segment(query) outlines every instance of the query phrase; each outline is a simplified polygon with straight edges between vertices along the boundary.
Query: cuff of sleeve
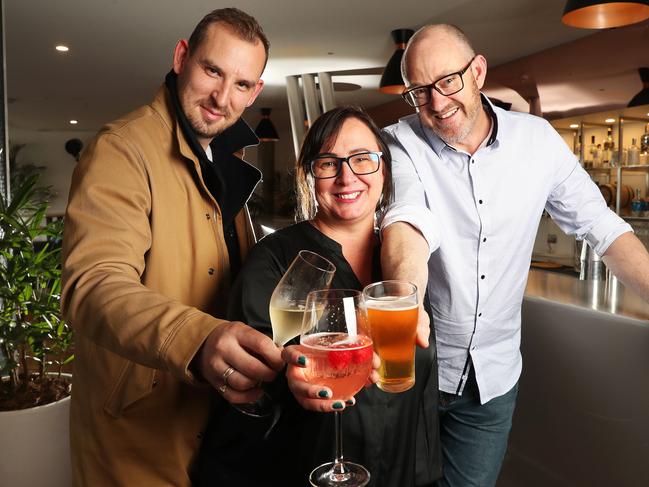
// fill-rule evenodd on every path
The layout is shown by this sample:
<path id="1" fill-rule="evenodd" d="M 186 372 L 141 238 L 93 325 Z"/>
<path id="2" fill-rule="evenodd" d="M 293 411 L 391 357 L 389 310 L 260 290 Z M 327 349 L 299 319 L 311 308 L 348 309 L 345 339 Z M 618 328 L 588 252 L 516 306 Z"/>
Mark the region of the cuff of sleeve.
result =
<path id="1" fill-rule="evenodd" d="M 420 206 L 410 205 L 392 205 L 383 218 L 381 224 L 381 231 L 393 223 L 401 222 L 408 223 L 419 231 L 426 241 L 429 247 L 429 255 L 439 248 L 440 244 L 440 238 L 434 228 L 432 216 L 429 210 Z"/>
<path id="2" fill-rule="evenodd" d="M 204 385 L 205 381 L 193 373 L 190 366 L 193 359 L 211 332 L 227 320 L 215 318 L 203 312 L 195 311 L 178 324 L 171 336 L 166 340 L 160 351 L 161 360 L 169 365 L 169 372 L 180 379 L 193 385 Z"/>
<path id="3" fill-rule="evenodd" d="M 632 227 L 620 217 L 610 210 L 606 215 L 598 220 L 593 226 L 587 234 L 585 238 L 597 254 L 601 256 L 605 253 L 609 246 L 621 235 L 628 232 L 633 232 Z"/>

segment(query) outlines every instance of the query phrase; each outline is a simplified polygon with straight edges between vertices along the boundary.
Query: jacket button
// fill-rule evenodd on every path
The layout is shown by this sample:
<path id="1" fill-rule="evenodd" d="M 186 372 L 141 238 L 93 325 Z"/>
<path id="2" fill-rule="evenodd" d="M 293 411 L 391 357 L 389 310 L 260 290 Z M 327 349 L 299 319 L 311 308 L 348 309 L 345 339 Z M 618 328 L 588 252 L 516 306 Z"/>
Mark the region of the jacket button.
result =
<path id="1" fill-rule="evenodd" d="M 214 268 L 209 268 L 208 270 L 208 274 L 211 275 L 215 274 L 214 273 Z"/>

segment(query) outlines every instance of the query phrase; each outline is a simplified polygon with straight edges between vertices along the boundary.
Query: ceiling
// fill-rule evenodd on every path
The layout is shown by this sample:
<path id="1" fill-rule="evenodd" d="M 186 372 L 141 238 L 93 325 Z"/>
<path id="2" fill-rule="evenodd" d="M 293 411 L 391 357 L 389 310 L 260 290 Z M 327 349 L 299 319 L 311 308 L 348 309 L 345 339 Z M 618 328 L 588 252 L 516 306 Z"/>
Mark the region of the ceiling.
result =
<path id="1" fill-rule="evenodd" d="M 5 0 L 7 87 L 10 129 L 46 131 L 70 131 L 69 119 L 79 120 L 74 130 L 96 131 L 102 124 L 150 100 L 171 64 L 172 51 L 178 39 L 188 37 L 197 21 L 212 8 L 230 6 L 231 2 L 208 0 L 57 0 Z M 325 71 L 334 72 L 334 82 L 357 83 L 361 90 L 336 92 L 337 103 L 353 102 L 369 108 L 394 100 L 396 96 L 377 93 L 379 75 L 335 76 L 336 71 L 383 67 L 394 49 L 389 31 L 396 28 L 414 28 L 430 22 L 453 22 L 467 32 L 480 52 L 487 57 L 490 67 L 501 66 L 540 51 L 570 42 L 595 32 L 565 27 L 560 20 L 565 0 L 402 0 L 398 2 L 379 0 L 239 0 L 235 5 L 258 18 L 271 42 L 271 54 L 264 78 L 266 87 L 254 107 L 273 107 L 273 117 L 288 120 L 284 77 L 302 73 Z M 60 54 L 53 47 L 65 43 L 71 50 Z M 258 119 L 257 110 L 247 117 L 253 122 Z M 605 64 L 610 59 L 598 59 Z"/>

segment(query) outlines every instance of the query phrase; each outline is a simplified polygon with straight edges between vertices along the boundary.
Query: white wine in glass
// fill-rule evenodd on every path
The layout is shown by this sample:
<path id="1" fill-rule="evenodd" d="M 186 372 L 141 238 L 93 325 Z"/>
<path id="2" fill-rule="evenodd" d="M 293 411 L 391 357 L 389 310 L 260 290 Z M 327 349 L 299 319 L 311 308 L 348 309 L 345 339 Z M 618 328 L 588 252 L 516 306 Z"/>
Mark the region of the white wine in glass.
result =
<path id="1" fill-rule="evenodd" d="M 331 262 L 318 254 L 307 250 L 301 250 L 291 264 L 273 292 L 269 306 L 269 311 L 273 333 L 273 340 L 278 346 L 282 346 L 301 334 L 306 299 L 309 292 L 328 288 L 334 275 L 336 268 Z"/>
<path id="2" fill-rule="evenodd" d="M 323 257 L 313 252 L 306 250 L 301 250 L 291 264 L 275 288 L 271 297 L 269 308 L 274 343 L 278 346 L 282 346 L 301 333 L 305 307 L 306 299 L 310 291 L 328 288 L 333 278 L 336 269 L 332 263 Z M 264 392 L 260 399 L 254 402 L 234 405 L 237 410 L 246 415 L 256 417 L 264 417 L 271 414 L 273 405 L 272 394 L 268 387 L 264 387 Z"/>

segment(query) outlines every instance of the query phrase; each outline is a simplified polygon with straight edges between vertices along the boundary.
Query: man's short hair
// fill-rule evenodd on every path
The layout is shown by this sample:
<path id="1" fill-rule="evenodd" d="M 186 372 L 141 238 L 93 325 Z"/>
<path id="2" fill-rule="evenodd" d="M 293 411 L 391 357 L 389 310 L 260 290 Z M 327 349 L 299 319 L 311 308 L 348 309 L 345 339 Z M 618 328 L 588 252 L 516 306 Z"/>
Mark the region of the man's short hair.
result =
<path id="1" fill-rule="evenodd" d="M 267 61 L 269 52 L 270 44 L 260 25 L 255 18 L 237 8 L 225 8 L 214 10 L 206 15 L 196 26 L 189 39 L 188 43 L 190 53 L 204 40 L 206 32 L 209 26 L 215 23 L 222 23 L 226 25 L 237 35 L 243 40 L 253 43 L 260 41 L 264 47 Z"/>

